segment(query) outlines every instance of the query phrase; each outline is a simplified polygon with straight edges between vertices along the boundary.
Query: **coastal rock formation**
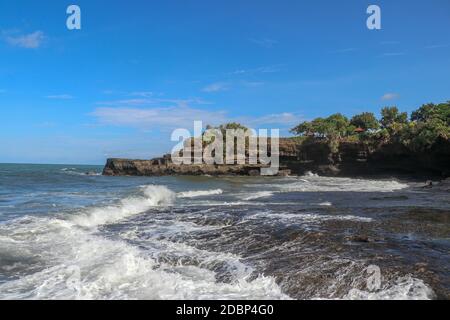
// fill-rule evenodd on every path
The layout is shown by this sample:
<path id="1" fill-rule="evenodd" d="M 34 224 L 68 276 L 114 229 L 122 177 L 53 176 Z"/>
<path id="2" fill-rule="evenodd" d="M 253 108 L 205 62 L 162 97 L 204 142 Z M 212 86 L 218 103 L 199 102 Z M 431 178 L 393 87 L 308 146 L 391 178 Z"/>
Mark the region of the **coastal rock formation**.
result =
<path id="1" fill-rule="evenodd" d="M 425 152 L 413 152 L 400 144 L 386 144 L 374 149 L 363 143 L 342 142 L 339 146 L 337 152 L 333 152 L 327 142 L 318 140 L 308 143 L 294 139 L 281 138 L 279 151 L 281 167 L 279 175 L 302 174 L 309 171 L 323 175 L 340 176 L 377 175 L 399 175 L 423 177 L 433 177 L 446 178 L 450 176 L 450 140 L 441 140 L 430 149 Z M 186 165 L 175 165 L 171 160 L 171 156 L 167 155 L 162 158 L 146 160 L 108 159 L 103 175 L 126 175 L 149 176 L 178 175 L 239 175 L 248 176 L 259 175 L 262 165 L 208 165 L 204 164 Z"/>
<path id="2" fill-rule="evenodd" d="M 176 165 L 170 160 L 170 156 L 165 156 L 167 157 L 148 160 L 109 159 L 103 171 L 103 175 L 112 176 L 118 176 L 122 175 L 131 176 L 154 176 L 177 175 L 200 175 L 223 176 L 227 175 L 231 176 L 235 175 L 242 176 L 256 176 L 260 175 L 260 170 L 265 166 L 259 165 L 206 165 L 208 164 Z M 283 176 L 290 175 L 292 171 L 282 168 L 277 175 Z"/>
<path id="3" fill-rule="evenodd" d="M 299 160 L 282 158 L 280 163 L 283 163 L 295 173 L 301 174 L 307 171 L 312 171 L 320 174 L 327 175 L 353 176 L 358 175 L 399 175 L 423 177 L 433 177 L 446 178 L 450 176 L 450 141 L 446 140 L 441 140 L 428 150 L 423 152 L 413 152 L 402 145 L 392 143 L 383 145 L 375 149 L 371 149 L 367 144 L 343 142 L 339 146 L 338 152 L 333 153 L 328 145 L 320 142 L 306 145 L 299 147 Z"/>

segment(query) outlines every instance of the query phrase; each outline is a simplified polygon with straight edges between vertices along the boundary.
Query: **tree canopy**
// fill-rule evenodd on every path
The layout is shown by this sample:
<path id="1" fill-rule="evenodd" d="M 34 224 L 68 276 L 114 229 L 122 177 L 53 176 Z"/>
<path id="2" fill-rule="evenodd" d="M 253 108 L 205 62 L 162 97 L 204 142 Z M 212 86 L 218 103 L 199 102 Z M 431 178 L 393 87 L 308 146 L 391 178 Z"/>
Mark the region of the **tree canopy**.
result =
<path id="1" fill-rule="evenodd" d="M 314 135 L 320 137 L 327 137 L 334 136 L 332 137 L 340 136 L 338 137 L 346 136 L 348 130 L 349 122 L 348 118 L 339 113 L 331 115 L 327 118 L 317 118 L 310 122 L 306 121 L 300 124 L 296 127 L 291 130 L 291 132 L 302 135 Z"/>
<path id="2" fill-rule="evenodd" d="M 369 112 L 365 112 L 353 116 L 350 120 L 345 116 L 339 113 L 330 116 L 326 118 L 317 118 L 310 121 L 304 121 L 290 131 L 297 135 L 326 139 L 335 150 L 336 144 L 343 140 L 348 139 L 354 141 L 356 137 L 360 142 L 365 142 L 369 141 L 377 143 L 400 143 L 415 151 L 422 151 L 431 147 L 440 139 L 450 139 L 450 101 L 445 103 L 435 104 L 431 103 L 425 104 L 411 114 L 411 118 L 408 118 L 408 113 L 400 111 L 396 106 L 385 107 L 380 111 L 381 118 L 378 120 L 374 113 Z"/>
<path id="3" fill-rule="evenodd" d="M 350 122 L 353 126 L 361 128 L 365 130 L 375 130 L 379 128 L 380 124 L 373 113 L 368 112 L 364 112 L 353 117 Z"/>
<path id="4" fill-rule="evenodd" d="M 412 113 L 411 117 L 411 121 L 425 122 L 431 120 L 440 120 L 447 123 L 447 125 L 450 125 L 450 101 L 436 105 L 432 103 L 423 105 L 422 107 Z"/>

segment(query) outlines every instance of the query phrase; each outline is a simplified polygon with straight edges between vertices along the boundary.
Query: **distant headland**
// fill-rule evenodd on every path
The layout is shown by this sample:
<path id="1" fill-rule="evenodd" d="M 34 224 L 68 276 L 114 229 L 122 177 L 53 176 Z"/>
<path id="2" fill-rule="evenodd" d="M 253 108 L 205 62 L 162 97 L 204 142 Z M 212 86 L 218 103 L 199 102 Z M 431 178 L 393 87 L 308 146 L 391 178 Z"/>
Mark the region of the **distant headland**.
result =
<path id="1" fill-rule="evenodd" d="M 339 113 L 334 114 L 326 118 L 319 118 L 301 123 L 290 131 L 296 136 L 279 139 L 279 149 L 280 169 L 276 175 L 302 174 L 310 170 L 323 175 L 342 176 L 358 176 L 371 175 L 433 177 L 446 178 L 450 176 L 450 102 L 435 104 L 431 103 L 423 105 L 409 116 L 406 112 L 400 112 L 397 107 L 383 107 L 379 120 L 373 113 L 365 112 L 354 116 L 350 119 Z M 159 158 L 148 160 L 108 159 L 103 174 L 109 176 L 126 175 L 149 176 L 174 175 L 238 175 L 255 176 L 260 174 L 260 169 L 268 166 L 261 164 L 174 164 L 171 154 Z M 235 123 L 229 123 L 216 128 L 220 130 L 231 128 L 247 128 Z"/>

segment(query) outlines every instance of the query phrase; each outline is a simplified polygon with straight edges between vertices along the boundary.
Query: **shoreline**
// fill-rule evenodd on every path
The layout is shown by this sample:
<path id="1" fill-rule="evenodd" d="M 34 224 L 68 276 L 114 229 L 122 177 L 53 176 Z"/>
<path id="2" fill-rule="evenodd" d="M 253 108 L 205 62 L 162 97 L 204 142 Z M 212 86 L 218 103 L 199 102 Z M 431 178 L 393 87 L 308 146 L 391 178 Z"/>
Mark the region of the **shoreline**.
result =
<path id="1" fill-rule="evenodd" d="M 300 177 L 215 177 L 193 176 L 142 178 L 116 178 L 84 176 L 84 167 L 75 168 L 81 175 L 73 175 L 57 166 L 51 171 L 35 167 L 35 182 L 50 178 L 40 187 L 46 194 L 33 192 L 35 185 L 17 178 L 24 173 L 20 167 L 11 172 L 4 184 L 21 187 L 13 195 L 27 201 L 14 203 L 16 207 L 7 210 L 1 235 L 7 239 L 20 240 L 25 234 L 27 242 L 3 242 L 32 255 L 44 253 L 51 267 L 49 272 L 39 272 L 39 261 L 32 262 L 31 268 L 14 264 L 16 257 L 0 266 L 12 277 L 19 272 L 24 275 L 13 281 L 4 279 L 5 296 L 23 294 L 34 297 L 28 281 L 32 277 L 36 279 L 36 287 L 47 280 L 66 274 L 65 266 L 81 264 L 83 274 L 93 275 L 85 280 L 86 289 L 100 287 L 102 291 L 84 291 L 93 299 L 116 297 L 130 298 L 177 297 L 179 293 L 198 299 L 195 290 L 176 292 L 166 291 L 180 283 L 182 288 L 186 281 L 203 289 L 206 284 L 212 297 L 224 298 L 224 285 L 238 298 L 251 294 L 265 296 L 273 292 L 293 299 L 335 298 L 346 299 L 383 298 L 448 299 L 450 295 L 448 272 L 443 264 L 449 257 L 441 254 L 448 248 L 448 193 L 442 193 L 440 187 L 422 189 L 423 183 L 398 180 L 383 181 L 330 178 L 311 174 Z M 384 276 L 382 291 L 374 292 L 366 289 L 366 268 L 377 265 Z M 69 298 L 71 292 L 63 292 L 50 281 L 44 298 L 57 294 Z M 154 257 L 166 258 L 164 268 L 154 268 Z M 231 286 L 225 281 L 232 276 L 245 286 Z M 128 290 L 122 285 L 132 282 L 143 291 Z M 39 205 L 31 216 L 28 205 L 34 199 Z M 144 265 L 130 274 L 128 262 Z M 109 261 L 115 268 L 98 268 L 100 261 Z M 104 282 L 110 274 L 114 271 L 114 283 Z M 245 278 L 250 275 L 264 274 L 266 281 L 261 278 Z M 164 281 L 157 292 L 152 288 Z M 54 223 L 55 218 L 69 223 Z M 37 238 L 32 230 L 41 230 Z M 49 245 L 59 250 L 46 250 Z"/>
<path id="2" fill-rule="evenodd" d="M 450 177 L 450 140 L 442 140 L 427 151 L 414 152 L 399 144 L 389 143 L 373 148 L 364 143 L 358 142 L 341 142 L 336 150 L 332 150 L 329 145 L 322 140 L 299 140 L 295 138 L 280 138 L 279 145 L 279 176 L 296 175 L 302 175 L 308 172 L 313 172 L 322 176 L 339 177 L 373 177 L 377 178 L 388 177 L 411 178 L 419 180 L 444 180 Z M 110 176 L 132 175 L 141 176 L 196 175 L 210 175 L 221 176 L 225 175 L 252 176 L 260 175 L 261 169 L 270 166 L 247 164 L 186 164 L 178 165 L 173 163 L 171 154 L 167 154 L 158 158 L 141 160 L 114 158 L 108 159 L 103 170 L 103 175 Z"/>

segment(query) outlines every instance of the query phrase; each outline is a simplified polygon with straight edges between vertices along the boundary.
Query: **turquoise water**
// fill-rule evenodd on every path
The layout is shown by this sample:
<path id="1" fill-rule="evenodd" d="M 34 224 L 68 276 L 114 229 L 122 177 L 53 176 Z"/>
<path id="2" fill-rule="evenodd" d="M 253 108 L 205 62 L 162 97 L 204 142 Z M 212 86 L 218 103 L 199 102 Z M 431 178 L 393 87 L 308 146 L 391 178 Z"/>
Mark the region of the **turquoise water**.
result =
<path id="1" fill-rule="evenodd" d="M 268 177 L 103 177 L 99 166 L 45 165 L 26 165 L 0 164 L 0 299 L 324 299 L 425 299 L 450 297 L 450 241 L 449 237 L 450 203 L 448 193 L 428 192 L 407 181 L 328 178 L 310 174 L 303 177 L 272 178 Z M 382 286 L 374 291 L 367 288 L 367 267 L 377 265 L 383 274 Z"/>

